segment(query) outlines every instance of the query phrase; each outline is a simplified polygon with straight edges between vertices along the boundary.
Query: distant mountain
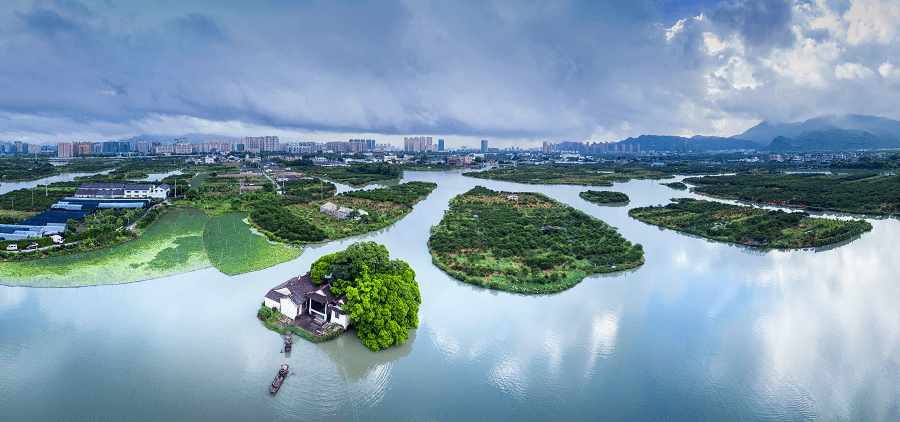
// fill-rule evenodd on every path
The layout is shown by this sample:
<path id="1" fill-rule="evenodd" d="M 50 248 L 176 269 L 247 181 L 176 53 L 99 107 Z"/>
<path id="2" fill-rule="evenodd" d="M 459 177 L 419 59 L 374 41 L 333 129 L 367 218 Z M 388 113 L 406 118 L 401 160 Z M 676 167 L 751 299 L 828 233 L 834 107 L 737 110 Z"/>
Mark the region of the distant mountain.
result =
<path id="1" fill-rule="evenodd" d="M 841 129 L 827 129 L 803 132 L 794 138 L 789 138 L 785 136 L 778 136 L 763 149 L 767 151 L 778 152 L 813 151 L 835 151 L 892 148 L 899 146 L 897 140 L 879 137 L 863 130 Z"/>
<path id="2" fill-rule="evenodd" d="M 120 140 L 123 141 L 129 141 L 141 138 L 148 141 L 171 142 L 178 138 L 185 138 L 190 143 L 201 143 L 210 140 L 233 140 L 238 138 L 231 136 L 208 134 L 191 133 L 178 136 L 172 135 L 140 135 Z"/>
<path id="3" fill-rule="evenodd" d="M 761 144 L 747 140 L 723 137 L 707 136 L 694 136 L 689 138 L 677 136 L 649 135 L 642 135 L 636 138 L 631 137 L 619 142 L 620 148 L 628 148 L 628 144 L 635 145 L 640 145 L 640 150 L 645 152 L 653 150 L 658 151 L 685 152 L 701 152 L 725 150 L 748 149 L 757 149 L 761 148 Z"/>
<path id="4" fill-rule="evenodd" d="M 768 144 L 778 137 L 797 139 L 803 134 L 808 132 L 825 131 L 831 129 L 846 129 L 866 132 L 882 139 L 900 142 L 900 122 L 888 118 L 862 115 L 843 115 L 841 116 L 823 116 L 807 120 L 801 123 L 776 123 L 762 122 L 742 133 L 731 137 L 737 139 L 747 139 L 764 144 Z"/>

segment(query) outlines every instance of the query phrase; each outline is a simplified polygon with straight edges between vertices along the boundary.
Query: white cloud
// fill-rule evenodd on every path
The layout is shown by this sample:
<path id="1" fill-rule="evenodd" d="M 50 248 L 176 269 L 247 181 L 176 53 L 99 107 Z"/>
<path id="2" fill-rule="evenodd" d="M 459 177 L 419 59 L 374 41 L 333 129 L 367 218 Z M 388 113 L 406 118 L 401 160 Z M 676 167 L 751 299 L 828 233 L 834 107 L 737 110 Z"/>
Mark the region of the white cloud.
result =
<path id="1" fill-rule="evenodd" d="M 848 62 L 836 66 L 835 71 L 835 76 L 839 79 L 851 79 L 849 80 L 869 78 L 875 75 L 871 69 L 865 67 L 858 63 L 852 63 Z"/>
<path id="2" fill-rule="evenodd" d="M 900 70 L 890 62 L 884 62 L 878 69 L 879 73 L 885 80 L 889 80 L 894 81 L 900 79 Z"/>
<path id="3" fill-rule="evenodd" d="M 891 43 L 895 41 L 900 23 L 900 1 L 892 1 L 886 2 L 867 0 L 853 0 L 849 9 L 844 13 L 843 18 L 847 24 L 847 41 L 853 45 L 865 42 Z"/>

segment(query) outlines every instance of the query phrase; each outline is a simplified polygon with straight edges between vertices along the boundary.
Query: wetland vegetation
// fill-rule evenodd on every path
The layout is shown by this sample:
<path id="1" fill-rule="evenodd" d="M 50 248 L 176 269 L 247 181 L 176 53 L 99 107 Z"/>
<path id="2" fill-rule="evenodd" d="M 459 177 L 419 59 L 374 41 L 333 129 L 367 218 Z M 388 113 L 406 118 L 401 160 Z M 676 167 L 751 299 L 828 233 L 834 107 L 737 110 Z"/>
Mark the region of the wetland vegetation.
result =
<path id="1" fill-rule="evenodd" d="M 824 210 L 853 213 L 882 214 L 895 214 L 900 206 L 900 176 L 867 173 L 859 174 L 822 174 L 818 173 L 788 174 L 774 172 L 770 173 L 747 173 L 725 176 L 712 176 L 688 178 L 683 181 L 695 185 L 694 192 L 715 197 L 734 199 L 781 206 L 805 208 L 814 211 Z"/>
<path id="2" fill-rule="evenodd" d="M 681 190 L 686 190 L 688 187 L 684 183 L 680 182 L 673 182 L 669 183 L 661 183 L 662 185 L 667 186 L 674 189 Z"/>
<path id="3" fill-rule="evenodd" d="M 398 185 L 380 189 L 352 191 L 309 202 L 302 201 L 280 200 L 284 203 L 256 201 L 250 214 L 250 220 L 271 238 L 295 244 L 322 241 L 326 239 L 333 240 L 349 236 L 357 235 L 386 227 L 398 221 L 407 215 L 415 204 L 426 197 L 437 185 L 431 182 L 409 182 Z M 362 215 L 359 220 L 342 219 L 322 212 L 318 208 L 328 202 L 355 210 L 360 209 L 366 211 L 369 215 Z M 306 192 L 311 196 L 317 196 L 318 190 L 313 188 Z"/>
<path id="4" fill-rule="evenodd" d="M 354 186 L 361 187 L 375 182 L 399 179 L 403 176 L 403 170 L 399 165 L 386 163 L 374 163 L 354 164 L 347 166 L 323 166 L 313 165 L 311 161 L 307 160 L 298 160 L 285 163 L 291 166 L 293 170 L 312 176 L 323 178 L 337 182 Z"/>
<path id="5" fill-rule="evenodd" d="M 630 201 L 629 197 L 624 193 L 612 191 L 601 191 L 587 190 L 589 191 L 580 192 L 579 196 L 587 201 L 600 204 L 611 204 L 626 203 Z"/>
<path id="6" fill-rule="evenodd" d="M 522 192 L 498 192 L 479 186 L 452 199 L 449 208 L 438 226 L 434 227 L 428 243 L 433 263 L 456 279 L 488 288 L 529 294 L 558 292 L 573 287 L 589 274 L 618 271 L 636 267 L 644 262 L 642 245 L 628 242 L 613 227 L 580 211 L 560 203 L 542 194 Z"/>
<path id="7" fill-rule="evenodd" d="M 656 206 L 633 208 L 629 210 L 629 215 L 643 222 L 716 240 L 753 246 L 779 248 L 798 248 L 822 246 L 842 241 L 872 229 L 871 223 L 860 220 L 840 220 L 821 218 L 811 218 L 808 213 L 799 212 L 769 211 L 759 208 L 727 204 L 711 201 L 684 198 L 663 206 Z"/>
<path id="8" fill-rule="evenodd" d="M 571 164 L 555 163 L 557 164 L 525 165 L 493 168 L 485 171 L 464 173 L 464 176 L 485 179 L 531 184 L 563 184 L 589 186 L 611 186 L 615 182 L 626 182 L 632 179 L 664 179 L 671 178 L 676 174 L 701 174 L 718 173 L 719 169 L 712 169 L 705 166 L 668 166 L 593 164 Z"/>

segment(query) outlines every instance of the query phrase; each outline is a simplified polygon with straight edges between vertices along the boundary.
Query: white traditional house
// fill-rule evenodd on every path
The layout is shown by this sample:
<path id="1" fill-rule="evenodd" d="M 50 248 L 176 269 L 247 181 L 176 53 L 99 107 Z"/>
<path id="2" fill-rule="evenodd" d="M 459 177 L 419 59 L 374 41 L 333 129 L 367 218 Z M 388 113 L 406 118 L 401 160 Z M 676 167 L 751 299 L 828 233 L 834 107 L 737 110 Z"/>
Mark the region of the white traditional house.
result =
<path id="1" fill-rule="evenodd" d="M 346 329 L 350 324 L 349 314 L 342 308 L 347 304 L 347 297 L 336 298 L 332 291 L 330 285 L 314 286 L 309 272 L 302 276 L 294 278 L 271 289 L 265 296 L 264 305 L 269 308 L 274 308 L 286 316 L 295 320 L 305 314 L 310 315 L 316 319 L 320 325 L 328 322 L 338 324 Z"/>
<path id="2" fill-rule="evenodd" d="M 149 197 L 163 199 L 167 198 L 169 194 L 170 189 L 169 185 L 164 183 L 160 185 L 153 188 L 148 195 Z"/>
<path id="3" fill-rule="evenodd" d="M 339 299 L 334 296 L 329 285 L 326 286 L 307 295 L 308 299 L 308 303 L 307 308 L 310 314 L 318 316 L 324 321 L 338 324 L 346 329 L 350 322 L 348 313 L 341 307 L 347 303 L 346 295 Z"/>
<path id="4" fill-rule="evenodd" d="M 266 307 L 275 308 L 283 314 L 292 319 L 304 313 L 307 302 L 307 294 L 316 289 L 311 281 L 309 273 L 305 275 L 294 278 L 271 289 L 265 296 L 264 303 Z"/>

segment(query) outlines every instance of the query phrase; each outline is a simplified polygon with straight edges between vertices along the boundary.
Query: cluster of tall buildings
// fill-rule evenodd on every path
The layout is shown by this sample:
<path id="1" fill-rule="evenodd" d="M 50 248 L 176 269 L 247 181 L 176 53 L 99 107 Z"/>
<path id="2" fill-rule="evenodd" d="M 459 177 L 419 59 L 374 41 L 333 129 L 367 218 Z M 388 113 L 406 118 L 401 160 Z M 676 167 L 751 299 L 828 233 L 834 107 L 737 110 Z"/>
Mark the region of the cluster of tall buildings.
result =
<path id="1" fill-rule="evenodd" d="M 124 153 L 184 154 L 244 152 L 281 151 L 281 146 L 277 136 L 263 136 L 259 137 L 246 137 L 240 140 L 231 141 L 227 140 L 210 140 L 200 143 L 189 143 L 186 138 L 177 138 L 170 142 L 149 141 L 141 138 L 134 139 L 127 141 L 111 141 L 95 143 L 87 142 L 58 142 L 57 147 L 57 155 L 62 158 L 86 155 L 100 155 L 105 154 L 116 155 Z M 27 143 L 25 147 L 27 152 Z"/>
<path id="2" fill-rule="evenodd" d="M 264 151 L 280 151 L 279 138 L 276 136 L 262 136 L 258 137 L 246 137 L 242 139 L 243 151 L 248 151 L 254 153 Z"/>
<path id="3" fill-rule="evenodd" d="M 444 140 L 439 138 L 437 144 L 433 143 L 432 137 L 404 137 L 404 151 L 411 152 L 435 152 L 444 151 Z"/>
<path id="4" fill-rule="evenodd" d="M 545 141 L 542 149 L 544 153 L 567 152 L 571 152 L 585 154 L 627 153 L 634 154 L 639 154 L 641 150 L 640 144 L 626 144 L 619 142 L 599 143 L 595 142 L 591 143 L 573 142 L 568 141 L 557 143 L 549 143 Z"/>
<path id="5" fill-rule="evenodd" d="M 31 145 L 26 142 L 16 141 L 14 142 L 0 142 L 0 152 L 7 154 L 26 154 L 34 152 L 33 150 L 40 150 L 36 145 Z"/>

